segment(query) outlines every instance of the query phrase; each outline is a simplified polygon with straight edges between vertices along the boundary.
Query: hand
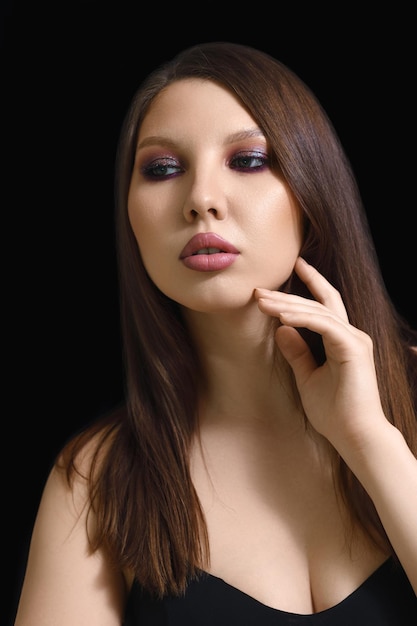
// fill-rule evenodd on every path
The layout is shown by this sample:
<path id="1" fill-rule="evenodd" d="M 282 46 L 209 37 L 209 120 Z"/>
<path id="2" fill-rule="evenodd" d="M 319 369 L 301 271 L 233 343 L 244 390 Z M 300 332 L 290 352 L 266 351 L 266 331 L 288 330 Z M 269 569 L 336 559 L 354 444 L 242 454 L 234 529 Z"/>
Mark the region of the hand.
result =
<path id="1" fill-rule="evenodd" d="M 276 332 L 276 342 L 281 352 L 292 368 L 305 413 L 316 430 L 327 438 L 340 453 L 347 447 L 362 446 L 375 431 L 376 426 L 388 424 L 381 405 L 373 357 L 373 343 L 368 334 L 350 325 L 344 304 L 338 291 L 314 268 L 301 258 L 297 258 L 294 270 L 316 300 L 311 300 L 300 296 L 262 289 L 255 289 L 255 297 L 262 312 L 278 318 L 282 322 Z M 320 334 L 323 341 L 326 359 L 322 365 L 317 364 L 307 344 L 296 329 L 303 327 Z"/>

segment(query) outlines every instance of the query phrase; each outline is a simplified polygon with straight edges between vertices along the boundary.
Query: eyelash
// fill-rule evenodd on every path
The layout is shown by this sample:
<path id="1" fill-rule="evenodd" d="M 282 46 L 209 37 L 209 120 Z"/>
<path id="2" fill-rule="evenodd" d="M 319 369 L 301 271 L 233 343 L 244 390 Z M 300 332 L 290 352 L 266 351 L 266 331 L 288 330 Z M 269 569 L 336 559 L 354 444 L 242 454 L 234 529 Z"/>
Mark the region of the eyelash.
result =
<path id="1" fill-rule="evenodd" d="M 144 177 L 150 180 L 164 180 L 172 178 L 179 175 L 184 172 L 184 168 L 179 164 L 177 160 L 169 157 L 158 158 L 143 166 L 141 170 Z M 236 171 L 251 173 L 261 171 L 270 165 L 270 160 L 268 155 L 262 152 L 254 151 L 256 152 L 242 152 L 234 155 L 229 161 L 229 166 Z M 168 174 L 170 169 L 175 170 Z"/>
<path id="2" fill-rule="evenodd" d="M 264 169 L 265 167 L 269 166 L 270 161 L 268 155 L 262 152 L 254 151 L 256 152 L 245 152 L 239 153 L 232 158 L 228 163 L 236 163 L 241 162 L 241 166 L 239 167 L 237 166 L 233 168 L 240 171 L 249 170 L 259 171 Z M 242 162 L 248 162 L 252 163 L 254 162 L 258 162 L 258 164 L 254 166 L 246 166 L 242 165 Z"/>

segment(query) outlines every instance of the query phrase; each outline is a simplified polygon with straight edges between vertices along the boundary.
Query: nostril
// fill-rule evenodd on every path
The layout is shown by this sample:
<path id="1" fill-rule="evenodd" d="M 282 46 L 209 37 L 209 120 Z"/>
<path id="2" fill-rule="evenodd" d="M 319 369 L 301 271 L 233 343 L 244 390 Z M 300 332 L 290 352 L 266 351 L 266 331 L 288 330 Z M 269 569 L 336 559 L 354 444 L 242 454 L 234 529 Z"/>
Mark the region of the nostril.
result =
<path id="1" fill-rule="evenodd" d="M 199 217 L 203 217 L 204 214 L 210 214 L 217 219 L 220 218 L 221 214 L 217 208 L 212 207 L 206 208 L 202 205 L 200 205 L 196 208 L 189 208 L 184 207 L 184 214 L 186 217 L 186 219 L 193 220 Z"/>

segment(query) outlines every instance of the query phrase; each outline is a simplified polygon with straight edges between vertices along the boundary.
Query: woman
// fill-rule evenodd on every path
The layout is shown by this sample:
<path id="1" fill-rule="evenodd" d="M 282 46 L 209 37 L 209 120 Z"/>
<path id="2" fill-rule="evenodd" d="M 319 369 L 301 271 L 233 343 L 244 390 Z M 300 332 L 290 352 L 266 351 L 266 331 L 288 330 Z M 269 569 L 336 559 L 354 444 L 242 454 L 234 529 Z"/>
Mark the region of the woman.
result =
<path id="1" fill-rule="evenodd" d="M 193 46 L 150 75 L 136 92 L 122 130 L 117 159 L 117 227 L 126 381 L 126 404 L 75 436 L 65 447 L 47 481 L 37 517 L 15 626 L 98 626 L 160 624 L 408 624 L 417 616 L 417 517 L 416 336 L 396 312 L 385 289 L 354 176 L 333 127 L 313 94 L 290 70 L 266 54 L 242 45 L 219 42 Z"/>

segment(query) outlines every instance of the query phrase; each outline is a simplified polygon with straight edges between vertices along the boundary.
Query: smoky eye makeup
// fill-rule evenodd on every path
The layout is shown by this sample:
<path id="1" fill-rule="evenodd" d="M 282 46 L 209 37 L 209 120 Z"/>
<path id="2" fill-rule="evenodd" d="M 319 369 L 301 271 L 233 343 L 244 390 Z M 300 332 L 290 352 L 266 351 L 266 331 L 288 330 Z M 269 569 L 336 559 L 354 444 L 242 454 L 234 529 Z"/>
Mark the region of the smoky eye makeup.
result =
<path id="1" fill-rule="evenodd" d="M 184 169 L 177 159 L 171 156 L 158 156 L 146 160 L 140 167 L 140 171 L 143 177 L 149 180 L 154 180 L 170 178 L 183 172 Z"/>
<path id="2" fill-rule="evenodd" d="M 268 154 L 265 150 L 253 149 L 247 149 L 249 150 L 242 149 L 232 155 L 229 159 L 229 168 L 244 172 L 251 172 L 249 173 L 260 171 L 270 167 L 270 158 Z"/>
<path id="3" fill-rule="evenodd" d="M 137 158 L 137 170 L 142 178 L 149 181 L 161 181 L 173 178 L 185 172 L 191 164 L 188 159 L 192 159 L 192 155 L 179 154 L 178 144 L 166 138 L 152 136 L 146 138 L 138 145 Z M 270 151 L 265 137 L 258 129 L 234 133 L 226 138 L 223 146 L 219 142 L 218 151 L 219 160 L 223 161 L 223 166 L 239 173 L 254 173 L 266 170 L 272 167 Z"/>

